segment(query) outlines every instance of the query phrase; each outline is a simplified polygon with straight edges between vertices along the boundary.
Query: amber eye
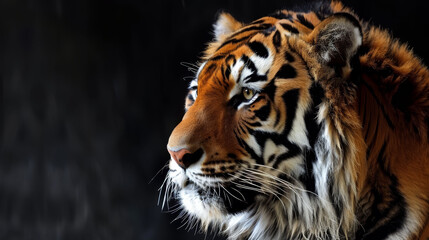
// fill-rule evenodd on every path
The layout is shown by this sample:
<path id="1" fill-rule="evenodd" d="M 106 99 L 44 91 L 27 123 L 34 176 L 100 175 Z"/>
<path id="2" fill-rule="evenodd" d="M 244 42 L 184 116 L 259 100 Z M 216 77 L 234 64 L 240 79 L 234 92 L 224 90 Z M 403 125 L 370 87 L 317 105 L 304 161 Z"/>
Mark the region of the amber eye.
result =
<path id="1" fill-rule="evenodd" d="M 246 100 L 250 100 L 254 97 L 255 93 L 255 91 L 251 89 L 247 88 L 243 88 L 242 91 L 243 96 Z"/>

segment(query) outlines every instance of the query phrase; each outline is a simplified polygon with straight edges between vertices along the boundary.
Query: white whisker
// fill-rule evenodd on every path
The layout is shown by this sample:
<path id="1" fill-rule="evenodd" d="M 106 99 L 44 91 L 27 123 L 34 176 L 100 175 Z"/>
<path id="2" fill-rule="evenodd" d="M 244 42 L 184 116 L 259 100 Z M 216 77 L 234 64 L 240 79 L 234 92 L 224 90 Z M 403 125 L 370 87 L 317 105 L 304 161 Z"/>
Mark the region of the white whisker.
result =
<path id="1" fill-rule="evenodd" d="M 228 194 L 239 201 L 245 201 L 244 198 L 244 196 L 240 193 L 243 198 L 243 200 L 240 199 L 228 191 L 224 186 L 220 185 L 227 194 Z M 230 204 L 231 206 L 231 203 L 229 200 Z"/>

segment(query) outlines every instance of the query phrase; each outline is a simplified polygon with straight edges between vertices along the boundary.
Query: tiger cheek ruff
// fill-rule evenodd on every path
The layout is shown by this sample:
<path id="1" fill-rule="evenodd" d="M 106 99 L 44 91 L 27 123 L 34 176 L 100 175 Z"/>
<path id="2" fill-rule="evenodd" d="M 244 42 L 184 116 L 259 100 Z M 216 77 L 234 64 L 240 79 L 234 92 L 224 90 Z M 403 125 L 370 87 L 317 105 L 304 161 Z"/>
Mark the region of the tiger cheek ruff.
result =
<path id="1" fill-rule="evenodd" d="M 214 40 L 209 44 L 190 84 L 185 106 L 186 114 L 170 135 L 167 148 L 171 156 L 168 173 L 162 188 L 164 206 L 173 198 L 179 202 L 178 211 L 189 228 L 215 229 L 230 239 L 426 239 L 429 235 L 429 147 L 429 71 L 407 46 L 392 38 L 389 33 L 362 21 L 349 9 L 335 1 L 331 3 L 319 3 L 312 11 L 300 12 L 282 10 L 247 24 L 240 23 L 227 13 L 222 13 L 214 25 Z"/>

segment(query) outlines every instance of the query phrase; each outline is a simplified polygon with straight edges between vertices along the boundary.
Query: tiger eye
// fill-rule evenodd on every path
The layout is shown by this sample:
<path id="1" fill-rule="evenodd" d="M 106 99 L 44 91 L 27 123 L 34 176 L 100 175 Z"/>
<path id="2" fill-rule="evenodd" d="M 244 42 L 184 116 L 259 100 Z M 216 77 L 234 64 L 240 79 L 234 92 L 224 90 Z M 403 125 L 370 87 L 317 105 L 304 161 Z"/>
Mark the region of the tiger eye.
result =
<path id="1" fill-rule="evenodd" d="M 255 94 L 254 90 L 247 88 L 243 88 L 242 91 L 242 93 L 245 99 L 247 100 L 251 100 L 252 98 Z"/>

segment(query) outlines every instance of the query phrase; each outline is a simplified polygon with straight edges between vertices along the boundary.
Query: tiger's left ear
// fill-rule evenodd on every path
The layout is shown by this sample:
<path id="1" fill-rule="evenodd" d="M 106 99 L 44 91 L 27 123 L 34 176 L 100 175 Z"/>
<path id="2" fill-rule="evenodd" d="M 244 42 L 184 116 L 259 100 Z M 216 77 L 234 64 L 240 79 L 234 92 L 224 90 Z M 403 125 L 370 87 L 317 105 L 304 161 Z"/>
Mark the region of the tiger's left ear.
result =
<path id="1" fill-rule="evenodd" d="M 313 45 L 312 49 L 316 54 L 323 65 L 335 68 L 339 68 L 350 67 L 350 62 L 357 52 L 362 43 L 363 39 L 362 30 L 359 22 L 353 15 L 346 13 L 337 13 L 326 19 L 316 26 L 312 33 L 308 35 L 307 41 Z"/>
<path id="2" fill-rule="evenodd" d="M 236 20 L 233 16 L 228 13 L 223 12 L 219 14 L 217 21 L 213 24 L 214 30 L 214 35 L 215 39 L 217 42 L 221 42 L 230 34 L 241 28 L 243 24 Z"/>

